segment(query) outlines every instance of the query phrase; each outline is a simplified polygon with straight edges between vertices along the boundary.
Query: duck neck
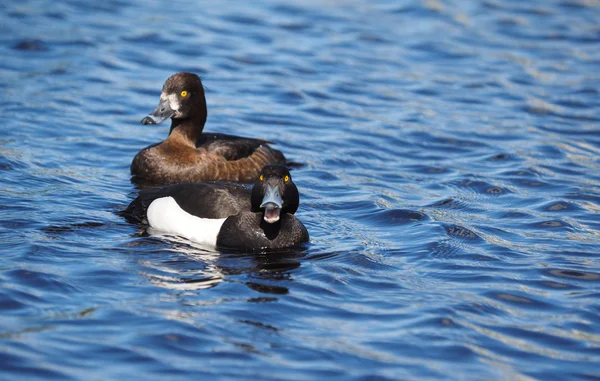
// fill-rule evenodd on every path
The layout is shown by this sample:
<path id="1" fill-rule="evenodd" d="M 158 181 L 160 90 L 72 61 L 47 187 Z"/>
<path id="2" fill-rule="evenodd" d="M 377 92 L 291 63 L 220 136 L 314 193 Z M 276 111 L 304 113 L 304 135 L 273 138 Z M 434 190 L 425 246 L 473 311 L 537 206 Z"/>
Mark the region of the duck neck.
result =
<path id="1" fill-rule="evenodd" d="M 202 133 L 206 120 L 206 114 L 205 113 L 203 117 L 199 116 L 182 119 L 172 119 L 171 127 L 169 134 L 169 139 L 182 139 L 187 142 L 191 145 L 195 146 Z"/>

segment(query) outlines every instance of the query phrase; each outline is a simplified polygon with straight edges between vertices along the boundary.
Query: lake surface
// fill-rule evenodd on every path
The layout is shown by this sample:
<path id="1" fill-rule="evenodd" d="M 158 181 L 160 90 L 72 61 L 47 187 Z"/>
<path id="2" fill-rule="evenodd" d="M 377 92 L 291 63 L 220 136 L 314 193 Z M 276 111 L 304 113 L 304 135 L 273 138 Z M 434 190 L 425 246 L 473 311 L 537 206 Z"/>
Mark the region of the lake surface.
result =
<path id="1" fill-rule="evenodd" d="M 0 110 L 3 117 L 0 145 L 0 380 L 246 379 L 267 380 L 461 380 L 599 380 L 600 369 L 600 3 L 595 0 L 510 1 L 360 1 L 309 2 L 262 1 L 248 7 L 241 2 L 147 1 L 41 1 L 3 2 L 0 6 Z M 298 216 L 312 235 L 306 250 L 268 255 L 246 255 L 212 252 L 185 241 L 147 235 L 115 214 L 135 198 L 136 188 L 130 181 L 129 166 L 136 151 L 167 136 L 169 125 L 145 126 L 138 122 L 156 106 L 163 81 L 178 70 L 199 73 L 206 85 L 209 114 L 206 130 L 268 139 L 300 166 L 291 172 L 302 196 Z"/>

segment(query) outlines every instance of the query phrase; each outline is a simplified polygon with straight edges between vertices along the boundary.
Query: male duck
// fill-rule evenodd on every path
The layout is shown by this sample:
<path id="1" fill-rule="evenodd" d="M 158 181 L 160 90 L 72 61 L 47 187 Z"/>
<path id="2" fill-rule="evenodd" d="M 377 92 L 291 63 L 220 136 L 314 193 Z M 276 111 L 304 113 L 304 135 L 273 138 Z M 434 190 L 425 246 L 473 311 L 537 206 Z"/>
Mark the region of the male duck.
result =
<path id="1" fill-rule="evenodd" d="M 214 133 L 202 133 L 207 117 L 207 109 L 203 84 L 196 74 L 181 72 L 169 77 L 163 86 L 159 104 L 154 111 L 142 120 L 142 124 L 158 124 L 171 117 L 171 129 L 168 137 L 163 141 L 143 149 L 135 157 L 131 165 L 132 180 L 139 183 L 158 185 L 203 181 L 220 180 L 240 182 L 254 182 L 258 176 L 262 167 L 268 164 L 286 164 L 285 156 L 279 151 L 271 148 L 268 141 Z"/>
<path id="2" fill-rule="evenodd" d="M 199 243 L 224 248 L 247 250 L 279 249 L 295 246 L 309 240 L 309 235 L 304 225 L 294 215 L 299 205 L 299 192 L 286 167 L 281 165 L 270 165 L 264 167 L 257 181 L 251 189 L 235 184 L 213 183 L 178 184 L 160 188 L 142 190 L 137 198 L 133 200 L 123 214 L 129 221 L 147 224 L 156 230 L 178 235 Z"/>

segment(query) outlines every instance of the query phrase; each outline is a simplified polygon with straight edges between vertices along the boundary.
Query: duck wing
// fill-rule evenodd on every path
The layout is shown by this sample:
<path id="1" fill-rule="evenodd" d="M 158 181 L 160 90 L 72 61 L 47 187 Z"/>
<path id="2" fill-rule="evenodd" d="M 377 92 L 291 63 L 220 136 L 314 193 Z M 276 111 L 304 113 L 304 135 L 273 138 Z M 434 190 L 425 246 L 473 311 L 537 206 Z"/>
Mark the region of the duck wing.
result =
<path id="1" fill-rule="evenodd" d="M 201 181 L 205 179 L 217 179 L 236 182 L 251 183 L 255 182 L 264 166 L 271 164 L 286 164 L 286 159 L 281 152 L 270 147 L 271 142 L 266 140 L 242 137 L 231 135 L 215 133 L 203 133 L 197 144 L 197 157 L 202 158 L 201 162 L 210 162 L 210 165 L 198 166 L 189 169 L 185 176 L 196 181 Z"/>
<path id="2" fill-rule="evenodd" d="M 210 167 L 205 168 L 204 173 L 200 174 L 209 178 L 217 178 L 229 181 L 248 183 L 254 183 L 258 178 L 263 167 L 270 164 L 286 164 L 285 158 L 281 152 L 273 149 L 267 145 L 261 145 L 249 155 L 236 160 L 215 160 Z"/>
<path id="3" fill-rule="evenodd" d="M 147 210 L 150 204 L 157 199 L 165 197 L 172 197 L 183 210 L 195 216 L 205 218 L 225 218 L 251 208 L 250 199 L 251 190 L 247 187 L 237 184 L 218 182 L 210 182 L 208 183 L 198 183 L 180 184 L 157 188 L 149 188 L 140 191 L 138 197 L 132 201 L 126 209 L 120 213 L 130 222 L 147 224 Z"/>
<path id="4" fill-rule="evenodd" d="M 196 144 L 196 148 L 201 148 L 215 155 L 220 156 L 229 161 L 238 160 L 252 155 L 259 147 L 274 143 L 266 140 L 250 138 L 218 133 L 203 133 Z"/>

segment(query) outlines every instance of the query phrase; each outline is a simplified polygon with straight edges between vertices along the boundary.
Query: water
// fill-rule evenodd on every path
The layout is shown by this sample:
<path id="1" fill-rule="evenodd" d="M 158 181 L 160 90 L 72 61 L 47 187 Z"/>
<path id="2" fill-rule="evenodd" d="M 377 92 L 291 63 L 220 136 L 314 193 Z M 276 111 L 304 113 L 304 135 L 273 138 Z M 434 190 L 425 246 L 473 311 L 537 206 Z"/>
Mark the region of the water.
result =
<path id="1" fill-rule="evenodd" d="M 5 2 L 0 6 L 0 59 L 2 134 L 0 138 L 0 349 L 1 379 L 56 380 L 169 379 L 354 380 L 420 379 L 597 380 L 600 374 L 600 26 L 600 3 L 594 0 L 508 1 L 303 2 L 265 1 L 249 7 L 237 2 L 161 2 L 108 0 L 101 3 L 76 0 Z M 312 244 L 304 251 L 267 256 L 209 252 L 188 243 L 146 236 L 116 215 L 136 194 L 129 180 L 129 164 L 138 150 L 167 136 L 168 126 L 143 126 L 138 121 L 155 107 L 163 80 L 184 69 L 202 75 L 207 89 L 209 116 L 206 130 L 270 139 L 292 160 L 305 164 L 292 172 L 302 196 L 298 215 L 310 231 Z"/>

